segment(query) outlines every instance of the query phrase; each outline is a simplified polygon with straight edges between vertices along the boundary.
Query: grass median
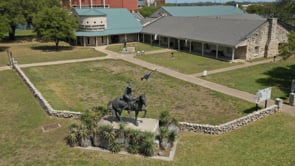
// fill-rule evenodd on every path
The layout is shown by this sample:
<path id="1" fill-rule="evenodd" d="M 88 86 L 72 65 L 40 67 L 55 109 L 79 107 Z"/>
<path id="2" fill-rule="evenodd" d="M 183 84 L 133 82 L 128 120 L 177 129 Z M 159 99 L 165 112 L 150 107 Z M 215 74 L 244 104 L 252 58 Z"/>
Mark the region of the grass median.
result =
<path id="1" fill-rule="evenodd" d="M 83 112 L 95 106 L 105 106 L 112 99 L 123 94 L 123 92 L 128 82 L 132 83 L 134 87 L 134 95 L 137 96 L 145 92 L 148 99 L 148 117 L 158 118 L 162 111 L 169 111 L 171 115 L 181 121 L 185 121 L 199 123 L 218 124 L 226 122 L 245 115 L 255 110 L 254 105 L 239 99 L 226 95 L 180 80 L 173 78 L 157 72 L 153 73 L 150 79 L 141 81 L 140 78 L 150 71 L 141 67 L 119 60 L 104 60 L 102 61 L 72 64 L 27 68 L 23 69 L 30 79 L 52 105 L 56 109 L 78 111 Z"/>
<path id="2" fill-rule="evenodd" d="M 189 74 L 199 73 L 204 71 L 205 70 L 211 70 L 218 69 L 237 65 L 240 63 L 231 63 L 214 59 L 212 58 L 204 57 L 183 52 L 173 51 L 169 51 L 167 52 L 158 53 L 152 54 L 146 54 L 142 56 L 137 56 L 135 57 L 161 66 L 163 66 L 169 68 L 182 73 Z"/>
<path id="3" fill-rule="evenodd" d="M 277 98 L 281 98 L 287 100 L 288 97 L 291 90 L 291 83 L 292 79 L 295 79 L 295 58 L 291 58 L 285 61 L 283 60 L 278 61 L 275 63 L 271 62 L 271 63 L 262 64 L 237 70 L 229 71 L 222 73 L 215 74 L 209 75 L 201 78 L 211 81 L 216 82 L 220 84 L 254 94 L 259 90 L 270 87 L 272 87 L 272 97 L 273 99 Z"/>

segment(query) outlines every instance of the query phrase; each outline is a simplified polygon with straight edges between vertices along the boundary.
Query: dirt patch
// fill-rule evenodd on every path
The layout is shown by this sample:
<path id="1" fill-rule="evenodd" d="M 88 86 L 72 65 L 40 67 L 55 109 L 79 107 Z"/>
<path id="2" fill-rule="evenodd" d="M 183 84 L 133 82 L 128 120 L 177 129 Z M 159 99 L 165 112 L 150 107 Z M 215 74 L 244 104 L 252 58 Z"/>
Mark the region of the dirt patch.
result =
<path id="1" fill-rule="evenodd" d="M 41 127 L 43 132 L 47 132 L 54 129 L 61 127 L 62 126 L 58 123 L 52 123 L 54 124 L 49 124 Z"/>

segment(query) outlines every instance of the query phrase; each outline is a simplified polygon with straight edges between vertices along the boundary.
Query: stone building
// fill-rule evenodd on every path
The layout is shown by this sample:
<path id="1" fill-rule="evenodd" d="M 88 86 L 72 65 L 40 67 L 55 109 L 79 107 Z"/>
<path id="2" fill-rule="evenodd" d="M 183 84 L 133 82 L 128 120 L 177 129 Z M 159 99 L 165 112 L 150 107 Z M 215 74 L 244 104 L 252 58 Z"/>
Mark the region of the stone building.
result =
<path id="1" fill-rule="evenodd" d="M 279 24 L 278 23 L 276 18 L 270 19 L 265 19 L 256 15 L 244 14 L 240 14 L 242 15 L 195 17 L 177 17 L 169 16 L 163 17 L 147 25 L 142 29 L 140 39 L 142 42 L 159 45 L 160 46 L 198 54 L 204 56 L 206 55 L 221 59 L 232 61 L 239 59 L 249 60 L 262 57 L 272 57 L 278 54 L 278 48 L 281 43 L 287 42 L 288 31 Z"/>

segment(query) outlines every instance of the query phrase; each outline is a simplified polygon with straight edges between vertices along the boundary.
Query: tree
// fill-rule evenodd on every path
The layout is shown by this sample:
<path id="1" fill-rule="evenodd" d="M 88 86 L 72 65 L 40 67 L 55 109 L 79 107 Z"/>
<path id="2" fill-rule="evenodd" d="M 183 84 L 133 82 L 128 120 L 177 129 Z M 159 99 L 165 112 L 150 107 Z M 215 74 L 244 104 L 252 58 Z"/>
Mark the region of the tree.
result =
<path id="1" fill-rule="evenodd" d="M 9 33 L 9 26 L 8 19 L 6 17 L 2 16 L 0 16 L 0 21 L 1 19 L 0 24 L 0 40 L 4 38 L 4 36 L 8 31 Z"/>
<path id="2" fill-rule="evenodd" d="M 78 27 L 78 20 L 67 11 L 61 8 L 55 7 L 52 8 L 47 8 L 41 11 L 34 17 L 33 21 L 33 25 L 38 36 L 46 40 L 54 40 L 56 49 L 58 49 L 59 42 L 61 41 L 65 41 L 68 39 L 75 39 L 76 37 L 74 33 L 75 29 L 79 28 Z"/>
<path id="3" fill-rule="evenodd" d="M 291 57 L 293 55 L 295 55 L 295 32 L 290 32 L 288 36 L 288 43 L 284 44 L 280 49 L 280 54 L 278 54 L 284 58 L 282 59 L 287 59 Z"/>
<path id="4" fill-rule="evenodd" d="M 160 8 L 159 6 L 157 7 L 153 6 L 147 7 L 149 6 L 144 6 L 146 7 L 141 7 L 143 8 L 139 9 L 140 14 L 144 17 L 147 17 L 154 13 L 154 12 Z"/>
<path id="5" fill-rule="evenodd" d="M 8 24 L 4 25 L 9 28 L 9 39 L 14 41 L 15 37 L 15 31 L 17 26 L 21 24 L 30 24 L 32 21 L 33 16 L 39 11 L 45 8 L 50 7 L 57 6 L 61 5 L 59 0 L 49 0 L 51 1 L 45 0 L 9 0 L 5 1 L 1 1 L 0 4 L 0 16 L 4 17 L 8 20 Z"/>

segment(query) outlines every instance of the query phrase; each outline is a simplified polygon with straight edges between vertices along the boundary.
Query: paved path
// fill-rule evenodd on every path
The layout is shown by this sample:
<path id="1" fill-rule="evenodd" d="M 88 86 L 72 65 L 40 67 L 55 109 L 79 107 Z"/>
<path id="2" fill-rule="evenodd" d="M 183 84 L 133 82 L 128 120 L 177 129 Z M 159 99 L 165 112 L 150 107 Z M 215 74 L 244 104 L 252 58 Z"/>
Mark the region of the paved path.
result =
<path id="1" fill-rule="evenodd" d="M 238 65 L 224 68 L 219 69 L 211 70 L 207 72 L 208 75 L 211 74 L 219 73 L 228 71 L 242 68 L 253 66 L 261 64 L 273 62 L 273 59 L 266 59 L 268 60 L 264 60 L 255 62 L 246 62 L 243 64 Z M 199 77 L 203 75 L 202 71 L 201 73 L 192 74 L 192 76 L 194 76 Z"/>
<path id="2" fill-rule="evenodd" d="M 4 67 L 0 67 L 0 71 L 12 69 L 11 68 L 10 66 L 2 66 Z"/>

